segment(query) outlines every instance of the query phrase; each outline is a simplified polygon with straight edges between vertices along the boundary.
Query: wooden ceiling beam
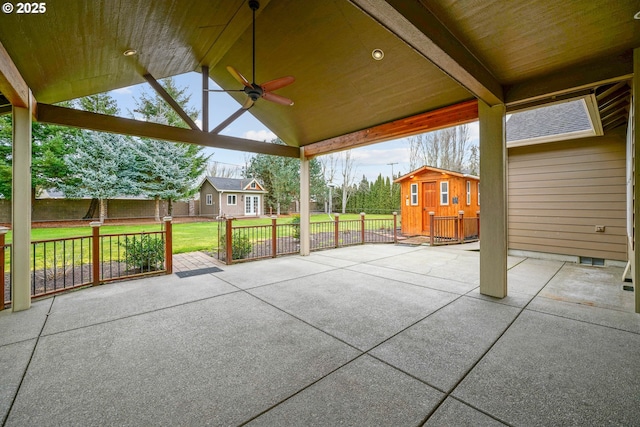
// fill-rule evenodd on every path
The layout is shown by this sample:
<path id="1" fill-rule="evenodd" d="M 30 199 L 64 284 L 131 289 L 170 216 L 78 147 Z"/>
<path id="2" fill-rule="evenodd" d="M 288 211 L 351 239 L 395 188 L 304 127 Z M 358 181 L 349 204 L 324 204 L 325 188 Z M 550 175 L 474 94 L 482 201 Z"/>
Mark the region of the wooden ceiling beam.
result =
<path id="1" fill-rule="evenodd" d="M 599 109 L 601 116 L 607 114 L 611 109 L 615 109 L 619 107 L 624 104 L 628 105 L 630 101 L 630 93 L 628 93 L 625 97 L 617 99 L 615 102 L 611 103 L 604 107 L 599 108 Z"/>
<path id="2" fill-rule="evenodd" d="M 622 88 L 627 85 L 627 81 L 622 81 L 612 85 L 608 88 L 600 93 L 597 93 L 596 96 L 597 100 L 600 101 L 607 97 L 611 94 Z"/>
<path id="3" fill-rule="evenodd" d="M 377 21 L 426 58 L 446 74 L 468 90 L 476 97 L 489 105 L 495 105 L 503 102 L 503 90 L 501 85 L 490 72 L 440 21 L 431 11 L 419 1 L 395 0 L 378 1 L 370 0 L 349 0 L 368 15 Z"/>
<path id="4" fill-rule="evenodd" d="M 602 110 L 606 109 L 609 106 L 618 103 L 622 99 L 624 99 L 630 95 L 630 88 L 622 88 L 614 93 L 609 95 L 606 99 L 598 102 L 599 108 Z"/>
<path id="5" fill-rule="evenodd" d="M 194 130 L 170 126 L 89 112 L 46 104 L 38 104 L 37 116 L 39 121 L 53 124 L 127 135 L 141 137 L 193 144 L 202 146 L 254 153 L 268 154 L 286 157 L 300 158 L 300 148 L 220 135 Z"/>
<path id="6" fill-rule="evenodd" d="M 31 96 L 30 90 L 28 86 L 6 50 L 0 41 L 0 91 L 8 100 L 13 106 L 27 108 L 29 104 L 29 99 Z"/>
<path id="7" fill-rule="evenodd" d="M 185 122 L 191 129 L 196 130 L 200 130 L 196 123 L 192 119 L 164 88 L 149 72 L 143 76 L 145 79 L 165 102 L 167 102 L 171 107 Z"/>
<path id="8" fill-rule="evenodd" d="M 633 64 L 630 56 L 626 54 L 603 58 L 588 64 L 582 64 L 565 69 L 555 73 L 515 84 L 505 88 L 505 100 L 508 109 L 521 104 L 545 99 L 552 100 L 558 96 L 611 83 L 615 83 L 630 79 L 633 74 Z"/>
<path id="9" fill-rule="evenodd" d="M 472 100 L 455 105 L 394 121 L 363 130 L 328 139 L 304 146 L 304 155 L 310 158 L 321 155 L 368 145 L 398 138 L 405 137 L 471 122 L 478 119 L 478 100 Z"/>

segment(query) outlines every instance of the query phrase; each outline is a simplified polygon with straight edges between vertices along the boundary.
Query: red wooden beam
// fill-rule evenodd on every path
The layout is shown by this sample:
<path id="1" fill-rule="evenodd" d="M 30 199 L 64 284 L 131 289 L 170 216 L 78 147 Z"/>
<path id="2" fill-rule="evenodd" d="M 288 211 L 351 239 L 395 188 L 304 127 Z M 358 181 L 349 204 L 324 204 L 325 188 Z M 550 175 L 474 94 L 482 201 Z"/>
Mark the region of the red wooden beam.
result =
<path id="1" fill-rule="evenodd" d="M 390 122 L 367 129 L 339 136 L 305 146 L 304 150 L 306 157 L 311 157 L 354 148 L 399 138 L 405 137 L 471 122 L 478 119 L 478 100 L 471 100 L 462 103 Z"/>

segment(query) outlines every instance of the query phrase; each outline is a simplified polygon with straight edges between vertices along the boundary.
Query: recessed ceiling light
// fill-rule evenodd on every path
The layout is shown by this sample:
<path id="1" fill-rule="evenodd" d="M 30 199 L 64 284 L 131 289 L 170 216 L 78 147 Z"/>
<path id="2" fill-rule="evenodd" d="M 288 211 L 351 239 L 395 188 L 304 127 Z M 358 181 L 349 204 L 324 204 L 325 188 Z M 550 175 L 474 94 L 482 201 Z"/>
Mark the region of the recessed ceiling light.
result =
<path id="1" fill-rule="evenodd" d="M 133 49 L 128 49 L 123 52 L 123 55 L 129 57 L 129 56 L 133 56 L 137 54 L 137 50 Z"/>
<path id="2" fill-rule="evenodd" d="M 639 20 L 640 20 L 640 11 L 639 11 L 634 15 L 634 19 Z"/>
<path id="3" fill-rule="evenodd" d="M 384 56 L 384 52 L 380 49 L 374 49 L 372 52 L 372 57 L 376 60 L 382 60 Z"/>

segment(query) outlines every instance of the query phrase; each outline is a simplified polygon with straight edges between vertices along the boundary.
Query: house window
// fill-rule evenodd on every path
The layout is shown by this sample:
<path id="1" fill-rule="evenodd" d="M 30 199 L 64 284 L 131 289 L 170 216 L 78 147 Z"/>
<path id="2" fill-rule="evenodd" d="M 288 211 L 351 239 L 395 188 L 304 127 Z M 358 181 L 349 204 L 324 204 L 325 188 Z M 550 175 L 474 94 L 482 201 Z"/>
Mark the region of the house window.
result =
<path id="1" fill-rule="evenodd" d="M 231 194 L 227 195 L 227 205 L 237 205 L 237 196 L 234 194 Z"/>
<path id="2" fill-rule="evenodd" d="M 254 181 L 250 183 L 250 187 L 251 189 L 255 189 L 256 187 L 256 182 Z"/>
<path id="3" fill-rule="evenodd" d="M 410 188 L 411 196 L 411 205 L 415 206 L 418 205 L 418 184 L 416 183 L 412 183 Z"/>
<path id="4" fill-rule="evenodd" d="M 443 181 L 441 182 L 440 183 L 440 204 L 443 205 L 449 205 L 449 192 L 448 181 Z"/>
<path id="5" fill-rule="evenodd" d="M 471 183 L 470 181 L 466 181 L 466 203 L 467 205 L 471 205 Z"/>
<path id="6" fill-rule="evenodd" d="M 209 206 L 213 205 L 213 195 L 211 194 L 206 194 L 206 205 Z"/>

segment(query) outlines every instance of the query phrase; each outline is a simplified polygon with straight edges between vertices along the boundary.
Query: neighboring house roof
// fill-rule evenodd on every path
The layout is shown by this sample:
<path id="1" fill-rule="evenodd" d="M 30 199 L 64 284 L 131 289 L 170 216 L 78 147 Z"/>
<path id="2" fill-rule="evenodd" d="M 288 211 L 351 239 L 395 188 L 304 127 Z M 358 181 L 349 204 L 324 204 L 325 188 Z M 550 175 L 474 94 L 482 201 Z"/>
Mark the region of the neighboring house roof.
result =
<path id="1" fill-rule="evenodd" d="M 506 122 L 506 137 L 508 145 L 522 145 L 595 135 L 584 101 L 581 99 L 538 108 L 512 114 Z M 514 144 L 517 140 L 522 144 Z"/>
<path id="2" fill-rule="evenodd" d="M 213 177 L 207 176 L 200 186 L 201 187 L 204 181 L 208 181 L 218 192 L 240 192 L 263 193 L 267 193 L 262 185 L 254 178 L 243 179 L 233 178 L 227 178 Z M 257 188 L 250 188 L 251 183 L 255 183 Z"/>
<path id="3" fill-rule="evenodd" d="M 437 168 L 425 165 L 398 178 L 393 181 L 397 183 L 413 177 L 417 175 L 421 174 L 425 172 L 436 172 L 446 174 L 463 178 L 467 178 L 477 180 L 480 178 L 474 175 L 457 172 L 444 169 Z"/>

